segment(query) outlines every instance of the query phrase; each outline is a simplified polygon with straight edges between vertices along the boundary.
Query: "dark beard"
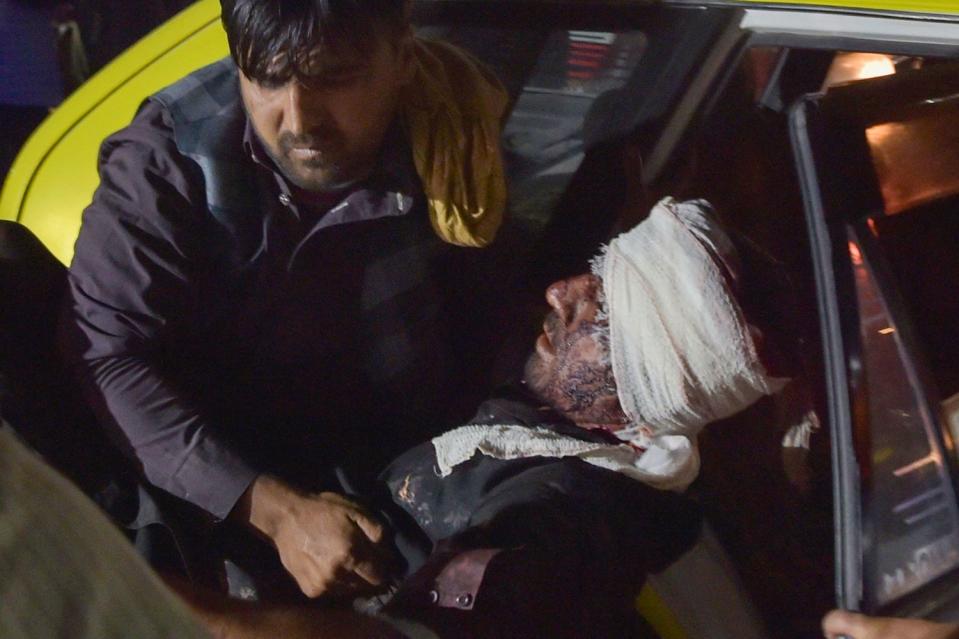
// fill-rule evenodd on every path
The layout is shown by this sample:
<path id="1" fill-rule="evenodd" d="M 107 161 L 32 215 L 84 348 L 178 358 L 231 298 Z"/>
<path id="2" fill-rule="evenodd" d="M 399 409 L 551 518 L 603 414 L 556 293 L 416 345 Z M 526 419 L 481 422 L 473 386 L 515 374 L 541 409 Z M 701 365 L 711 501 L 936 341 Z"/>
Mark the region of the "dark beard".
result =
<path id="1" fill-rule="evenodd" d="M 561 397 L 559 401 L 563 402 L 562 411 L 568 413 L 577 413 L 591 408 L 602 398 L 609 394 L 609 389 L 612 385 L 612 372 L 611 368 L 604 369 L 579 361 L 574 361 L 562 364 L 567 371 L 562 382 L 557 390 Z"/>
<path id="2" fill-rule="evenodd" d="M 600 400 L 617 392 L 612 367 L 588 363 L 572 357 L 565 351 L 557 354 L 557 359 L 551 368 L 547 368 L 538 352 L 534 351 L 527 360 L 524 369 L 524 381 L 529 391 L 542 401 L 561 413 L 570 415 L 591 409 Z M 585 326 L 563 339 L 575 340 L 578 334 L 591 331 L 591 327 Z"/>
<path id="3" fill-rule="evenodd" d="M 281 134 L 277 142 L 278 148 L 276 152 L 263 142 L 258 132 L 254 130 L 259 148 L 266 153 L 277 170 L 291 183 L 301 189 L 311 192 L 331 192 L 343 190 L 356 184 L 367 177 L 367 172 L 360 176 L 343 176 L 348 170 L 341 165 L 321 157 L 301 163 L 299 167 L 309 169 L 318 169 L 326 167 L 326 177 L 319 179 L 302 176 L 298 171 L 298 165 L 294 164 L 289 155 L 294 146 L 308 146 L 312 144 L 317 136 L 311 135 L 294 136 L 288 132 Z"/>

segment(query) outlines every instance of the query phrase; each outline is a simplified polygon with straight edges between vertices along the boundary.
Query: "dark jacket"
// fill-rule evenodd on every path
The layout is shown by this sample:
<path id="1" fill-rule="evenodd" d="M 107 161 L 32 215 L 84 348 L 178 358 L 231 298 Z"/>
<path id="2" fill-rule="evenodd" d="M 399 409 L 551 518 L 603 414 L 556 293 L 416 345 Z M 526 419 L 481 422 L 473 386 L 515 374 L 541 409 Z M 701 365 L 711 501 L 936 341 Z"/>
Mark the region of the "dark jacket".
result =
<path id="1" fill-rule="evenodd" d="M 389 488 L 393 499 L 431 540 L 432 554 L 403 583 L 385 611 L 396 616 L 416 619 L 438 631 L 441 637 L 630 637 L 642 635 L 634 601 L 648 573 L 662 570 L 693 545 L 700 531 L 700 511 L 694 503 L 679 494 L 657 490 L 625 476 L 575 459 L 534 458 L 502 461 L 478 454 L 445 477 L 439 477 L 433 445 L 428 441 L 397 458 L 380 476 Z M 583 439 L 601 441 L 604 436 L 586 431 L 516 394 L 484 403 L 472 423 L 540 426 Z"/>
<path id="2" fill-rule="evenodd" d="M 330 487 L 335 465 L 366 473 L 450 419 L 463 419 L 463 407 L 478 397 L 464 391 L 450 345 L 463 299 L 472 288 L 455 262 L 473 257 L 439 241 L 430 228 L 406 143 L 395 131 L 386 144 L 379 170 L 328 212 L 307 211 L 258 145 L 240 101 L 235 67 L 228 59 L 200 70 L 148 100 L 130 126 L 106 140 L 100 152 L 101 183 L 85 215 L 69 277 L 70 301 L 64 324 L 68 353 L 78 365 L 99 419 L 154 484 L 222 519 L 258 472 L 270 471 L 307 488 Z"/>

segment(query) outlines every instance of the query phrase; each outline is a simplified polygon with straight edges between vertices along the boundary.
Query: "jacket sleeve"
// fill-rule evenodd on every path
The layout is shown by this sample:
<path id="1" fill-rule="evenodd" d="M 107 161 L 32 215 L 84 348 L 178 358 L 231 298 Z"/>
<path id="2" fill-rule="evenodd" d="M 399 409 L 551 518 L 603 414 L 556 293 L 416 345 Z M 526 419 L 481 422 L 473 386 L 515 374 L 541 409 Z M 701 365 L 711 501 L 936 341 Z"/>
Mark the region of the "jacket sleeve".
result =
<path id="1" fill-rule="evenodd" d="M 199 319 L 203 295 L 197 283 L 204 272 L 202 265 L 203 183 L 196 167 L 177 152 L 167 114 L 158 104 L 146 103 L 130 126 L 105 141 L 100 154 L 100 185 L 84 215 L 69 274 L 69 290 L 61 330 L 68 361 L 75 365 L 99 419 L 131 454 L 151 483 L 204 509 L 219 519 L 226 516 L 255 477 L 256 473 L 204 417 L 174 377 L 164 372 L 164 355 L 177 348 L 177 336 Z"/>

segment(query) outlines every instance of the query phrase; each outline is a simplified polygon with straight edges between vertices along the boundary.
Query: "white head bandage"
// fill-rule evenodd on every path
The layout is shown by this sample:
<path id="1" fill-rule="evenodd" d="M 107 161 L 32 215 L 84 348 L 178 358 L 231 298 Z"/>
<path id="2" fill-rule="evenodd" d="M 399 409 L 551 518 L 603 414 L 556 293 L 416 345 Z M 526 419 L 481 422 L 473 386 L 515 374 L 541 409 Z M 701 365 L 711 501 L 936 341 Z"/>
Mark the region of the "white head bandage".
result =
<path id="1" fill-rule="evenodd" d="M 631 424 L 617 435 L 647 450 L 666 483 L 689 484 L 699 471 L 694 437 L 705 424 L 733 415 L 766 394 L 777 392 L 789 380 L 769 377 L 759 359 L 741 309 L 733 294 L 731 260 L 735 254 L 730 239 L 715 221 L 709 204 L 701 200 L 680 203 L 668 197 L 657 204 L 645 221 L 611 241 L 593 263 L 594 273 L 602 278 L 610 329 L 611 360 L 620 403 Z"/>

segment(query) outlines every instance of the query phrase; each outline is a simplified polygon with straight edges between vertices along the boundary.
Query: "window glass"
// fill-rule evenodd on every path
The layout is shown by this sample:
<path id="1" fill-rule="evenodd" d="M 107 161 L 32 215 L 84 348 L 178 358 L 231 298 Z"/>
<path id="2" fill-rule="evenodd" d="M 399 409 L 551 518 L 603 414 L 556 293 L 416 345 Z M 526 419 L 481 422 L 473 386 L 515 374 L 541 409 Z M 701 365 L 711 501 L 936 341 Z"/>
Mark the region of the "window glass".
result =
<path id="1" fill-rule="evenodd" d="M 954 294 L 955 284 L 959 277 L 959 254 L 955 241 L 959 234 L 959 196 L 940 200 L 894 215 L 880 216 L 873 219 L 871 226 L 878 239 L 896 285 L 916 334 L 925 364 L 929 367 L 936 391 L 942 400 L 959 392 L 959 297 Z"/>
<path id="2" fill-rule="evenodd" d="M 862 344 L 861 364 L 867 384 L 869 431 L 865 435 L 867 454 L 863 470 L 864 594 L 870 610 L 910 592 L 959 565 L 959 522 L 955 497 L 943 452 L 934 434 L 939 422 L 924 399 L 910 355 L 905 348 L 899 327 L 895 324 L 869 261 L 855 238 L 850 238 L 849 249 L 854 273 Z"/>

